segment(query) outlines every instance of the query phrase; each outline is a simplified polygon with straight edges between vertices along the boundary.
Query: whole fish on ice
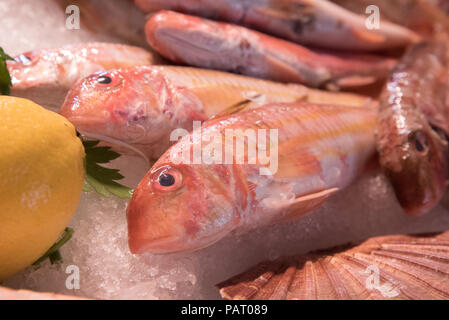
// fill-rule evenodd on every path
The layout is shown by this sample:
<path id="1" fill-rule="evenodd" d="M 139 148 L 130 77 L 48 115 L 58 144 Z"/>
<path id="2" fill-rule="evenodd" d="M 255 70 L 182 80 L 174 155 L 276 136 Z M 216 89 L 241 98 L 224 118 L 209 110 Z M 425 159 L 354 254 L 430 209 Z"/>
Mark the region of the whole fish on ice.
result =
<path id="1" fill-rule="evenodd" d="M 242 25 L 298 43 L 322 48 L 365 51 L 379 50 L 405 46 L 417 40 L 418 36 L 405 28 L 386 21 L 381 24 L 379 28 L 370 30 L 366 26 L 367 17 L 364 12 L 360 15 L 355 14 L 331 2 L 323 0 L 222 0 L 135 0 L 136 4 L 145 12 L 151 12 L 164 9 L 179 11 L 185 13 Z"/>
<path id="2" fill-rule="evenodd" d="M 446 41 L 429 41 L 414 45 L 403 57 L 393 71 L 383 91 L 381 98 L 378 118 L 377 145 L 380 157 L 380 162 L 393 186 L 397 199 L 406 212 L 411 215 L 418 215 L 428 211 L 437 205 L 445 191 L 449 172 L 449 151 L 448 147 L 449 125 L 448 92 L 449 88 L 448 67 L 448 46 Z"/>
<path id="3" fill-rule="evenodd" d="M 173 61 L 194 66 L 229 71 L 271 80 L 300 83 L 313 87 L 325 87 L 334 89 L 363 86 L 375 83 L 387 77 L 395 62 L 393 58 L 363 54 L 328 52 L 309 49 L 297 44 L 273 37 L 242 27 L 230 24 L 222 23 L 169 11 L 161 11 L 151 16 L 146 25 L 146 32 L 147 40 L 154 49 L 163 56 Z"/>
<path id="4" fill-rule="evenodd" d="M 305 214 L 320 206 L 328 196 L 352 182 L 370 157 L 375 154 L 374 131 L 376 123 L 376 109 L 369 108 L 303 103 L 282 104 L 274 103 L 239 113 L 210 120 L 167 150 L 144 177 L 134 192 L 127 210 L 129 245 L 132 253 L 154 252 L 159 253 L 201 249 L 219 240 L 234 230 L 243 231 L 295 218 Z M 235 153 L 232 140 L 227 140 L 227 134 L 236 139 Z"/>
<path id="5" fill-rule="evenodd" d="M 221 72 L 186 67 L 162 66 L 139 66 L 96 73 L 78 81 L 68 94 L 59 112 L 76 126 L 77 130 L 89 136 L 120 145 L 125 144 L 132 147 L 149 158 L 157 158 L 171 145 L 170 134 L 173 130 L 180 128 L 191 130 L 195 120 L 202 121 L 221 114 L 238 112 L 242 107 L 247 108 L 271 102 L 291 102 L 302 100 L 317 103 L 330 103 L 370 107 L 377 104 L 368 97 L 347 93 L 334 93 L 316 90 L 293 84 L 283 84 Z"/>
<path id="6" fill-rule="evenodd" d="M 137 47 L 119 44 L 105 43 L 82 43 L 84 44 L 71 45 L 55 48 L 36 50 L 20 54 L 11 61 L 7 61 L 7 67 L 10 74 L 12 83 L 11 94 L 31 99 L 36 102 L 54 108 L 59 108 L 68 90 L 76 80 L 98 71 L 138 65 L 148 65 L 159 62 L 154 55 L 148 51 Z"/>

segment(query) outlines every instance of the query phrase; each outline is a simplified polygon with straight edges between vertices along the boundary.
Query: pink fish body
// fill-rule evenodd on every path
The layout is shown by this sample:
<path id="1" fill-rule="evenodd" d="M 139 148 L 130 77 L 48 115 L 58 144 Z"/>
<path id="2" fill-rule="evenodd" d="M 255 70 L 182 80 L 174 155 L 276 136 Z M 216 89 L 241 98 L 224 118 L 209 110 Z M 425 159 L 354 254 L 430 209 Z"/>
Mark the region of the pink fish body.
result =
<path id="1" fill-rule="evenodd" d="M 12 94 L 31 98 L 38 102 L 42 100 L 49 101 L 52 107 L 59 107 L 65 94 L 73 83 L 78 79 L 98 71 L 121 67 L 140 65 L 149 65 L 156 62 L 153 54 L 141 48 L 121 44 L 101 43 L 86 43 L 77 45 L 70 45 L 58 48 L 45 49 L 32 51 L 20 54 L 12 61 L 7 61 L 7 67 L 11 77 L 12 85 Z"/>
<path id="2" fill-rule="evenodd" d="M 313 87 L 321 87 L 342 88 L 362 86 L 374 83 L 387 77 L 390 70 L 395 64 L 395 59 L 378 56 L 343 53 L 335 53 L 312 50 L 299 45 L 238 26 L 199 18 L 169 11 L 162 11 L 153 15 L 146 24 L 146 33 L 147 39 L 151 46 L 163 56 L 173 61 L 199 67 L 230 71 L 256 77 L 283 82 L 294 82 Z"/>
<path id="3" fill-rule="evenodd" d="M 318 103 L 329 103 L 364 106 L 370 104 L 371 100 L 363 96 L 346 93 L 333 93 L 316 90 L 293 84 L 283 84 L 216 71 L 174 66 L 138 66 L 95 73 L 75 83 L 66 98 L 59 112 L 76 126 L 77 130 L 87 135 L 106 141 L 113 141 L 125 144 L 139 150 L 148 158 L 157 158 L 171 145 L 170 134 L 173 130 L 180 128 L 191 130 L 195 120 L 202 121 L 218 114 L 238 112 L 240 107 L 254 107 L 271 102 L 291 102 L 302 100 Z"/>
<path id="4" fill-rule="evenodd" d="M 368 29 L 366 25 L 368 18 L 364 11 L 362 15 L 355 14 L 329 1 L 319 0 L 225 0 L 218 1 L 212 0 L 135 0 L 136 4 L 145 12 L 149 12 L 161 10 L 173 10 L 216 20 L 226 21 L 235 24 L 242 25 L 298 43 L 302 44 L 331 49 L 366 51 L 379 50 L 398 47 L 403 47 L 418 39 L 417 35 L 405 28 L 383 20 L 378 28 Z M 369 7 L 365 5 L 364 10 Z"/>
<path id="5" fill-rule="evenodd" d="M 236 229 L 240 232 L 301 216 L 320 206 L 329 195 L 346 186 L 354 179 L 375 151 L 374 139 L 375 109 L 332 105 L 320 105 L 305 103 L 271 104 L 237 114 L 208 121 L 202 127 L 185 136 L 162 155 L 136 188 L 127 210 L 127 216 L 130 248 L 132 253 L 155 252 L 169 252 L 199 249 L 210 245 Z M 247 135 L 243 154 L 239 153 L 236 147 L 228 160 L 225 145 L 229 129 L 241 137 Z M 249 151 L 249 145 L 255 146 L 257 139 L 257 149 L 269 157 L 269 161 L 260 154 Z M 223 153 L 221 157 L 212 151 L 220 141 Z M 194 158 L 200 143 L 201 162 Z M 264 139 L 268 144 L 258 145 Z"/>

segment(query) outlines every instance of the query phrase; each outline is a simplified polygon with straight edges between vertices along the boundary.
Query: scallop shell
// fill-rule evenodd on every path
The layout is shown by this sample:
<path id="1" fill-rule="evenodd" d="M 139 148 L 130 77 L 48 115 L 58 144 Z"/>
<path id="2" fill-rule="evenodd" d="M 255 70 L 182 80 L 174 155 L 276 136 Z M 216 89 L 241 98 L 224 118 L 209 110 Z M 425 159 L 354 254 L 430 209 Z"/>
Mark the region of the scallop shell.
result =
<path id="1" fill-rule="evenodd" d="M 404 235 L 387 236 L 372 238 L 356 246 L 346 246 L 327 251 L 282 258 L 272 261 L 263 262 L 243 273 L 217 285 L 223 298 L 236 300 L 278 299 L 294 300 L 299 299 L 326 299 L 341 300 L 354 299 L 358 300 L 367 299 L 449 299 L 449 231 L 440 234 L 410 236 Z"/>

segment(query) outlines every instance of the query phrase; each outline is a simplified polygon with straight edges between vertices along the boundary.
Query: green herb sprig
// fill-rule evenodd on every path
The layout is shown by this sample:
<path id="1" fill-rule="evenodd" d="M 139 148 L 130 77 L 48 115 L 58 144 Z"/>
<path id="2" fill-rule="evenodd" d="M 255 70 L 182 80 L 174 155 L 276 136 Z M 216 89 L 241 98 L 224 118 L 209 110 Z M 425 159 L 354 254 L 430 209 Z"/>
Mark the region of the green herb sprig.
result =
<path id="1" fill-rule="evenodd" d="M 63 233 L 60 238 L 53 246 L 48 249 L 46 253 L 33 263 L 33 267 L 39 268 L 41 263 L 47 259 L 48 257 L 50 260 L 51 264 L 61 263 L 62 262 L 62 258 L 60 253 L 59 250 L 64 244 L 70 240 L 73 235 L 74 231 L 73 229 L 66 227 Z"/>
<path id="2" fill-rule="evenodd" d="M 124 176 L 120 174 L 118 169 L 107 168 L 99 165 L 100 164 L 105 164 L 117 158 L 121 155 L 113 151 L 107 146 L 97 146 L 100 141 L 95 141 L 83 140 L 86 155 L 85 160 L 85 166 L 86 170 L 85 183 L 83 189 L 86 193 L 94 190 L 98 193 L 106 197 L 110 197 L 111 194 L 123 199 L 127 199 L 131 198 L 133 190 L 130 188 L 115 182 L 124 178 Z"/>
<path id="3" fill-rule="evenodd" d="M 12 86 L 11 79 L 10 75 L 8 71 L 6 61 L 9 60 L 13 60 L 13 58 L 8 55 L 4 52 L 3 48 L 0 47 L 0 94 L 5 95 L 9 95 L 10 93 L 10 87 Z"/>

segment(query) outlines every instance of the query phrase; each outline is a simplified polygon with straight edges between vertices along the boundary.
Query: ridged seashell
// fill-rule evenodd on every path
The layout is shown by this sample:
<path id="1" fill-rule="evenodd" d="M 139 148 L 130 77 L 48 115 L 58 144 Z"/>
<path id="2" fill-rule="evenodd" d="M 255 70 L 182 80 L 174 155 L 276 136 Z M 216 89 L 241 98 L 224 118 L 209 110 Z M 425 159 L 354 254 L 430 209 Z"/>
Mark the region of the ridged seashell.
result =
<path id="1" fill-rule="evenodd" d="M 449 231 L 440 234 L 410 236 L 404 235 L 387 236 L 372 238 L 356 246 L 336 249 L 303 255 L 281 258 L 277 260 L 263 262 L 243 273 L 217 285 L 223 298 L 231 299 L 313 299 L 419 299 L 449 299 Z"/>

